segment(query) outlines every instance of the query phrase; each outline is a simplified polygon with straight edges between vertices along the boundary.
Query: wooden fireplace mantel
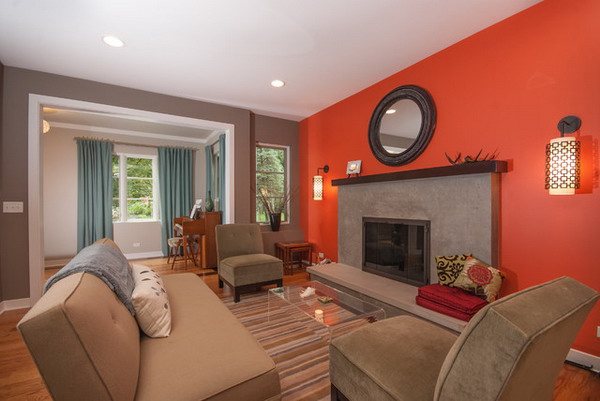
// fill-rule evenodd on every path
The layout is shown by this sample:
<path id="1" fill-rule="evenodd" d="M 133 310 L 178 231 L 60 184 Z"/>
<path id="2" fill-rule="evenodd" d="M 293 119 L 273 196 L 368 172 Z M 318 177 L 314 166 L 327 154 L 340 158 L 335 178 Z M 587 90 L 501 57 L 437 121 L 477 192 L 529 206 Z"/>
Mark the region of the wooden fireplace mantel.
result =
<path id="1" fill-rule="evenodd" d="M 508 171 L 508 165 L 507 161 L 497 160 L 485 161 L 438 167 L 401 171 L 346 178 L 336 179 L 332 180 L 332 186 L 338 186 L 360 184 L 380 182 L 406 180 L 461 175 L 472 174 L 495 173 L 504 173 Z"/>

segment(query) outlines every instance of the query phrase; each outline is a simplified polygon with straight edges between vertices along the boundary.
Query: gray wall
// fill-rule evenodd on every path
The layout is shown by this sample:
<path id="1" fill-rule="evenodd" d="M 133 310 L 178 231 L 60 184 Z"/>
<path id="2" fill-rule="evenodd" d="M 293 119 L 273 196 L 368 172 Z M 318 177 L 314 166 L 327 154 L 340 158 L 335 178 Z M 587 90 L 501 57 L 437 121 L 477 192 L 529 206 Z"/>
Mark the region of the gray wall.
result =
<path id="1" fill-rule="evenodd" d="M 272 254 L 274 253 L 274 243 L 281 241 L 295 241 L 304 239 L 304 234 L 300 227 L 300 212 L 299 189 L 300 185 L 299 148 L 299 124 L 294 121 L 260 115 L 254 115 L 253 135 L 254 137 L 252 155 L 252 184 L 255 188 L 256 167 L 255 158 L 256 152 L 255 148 L 256 142 L 289 146 L 290 148 L 290 189 L 293 195 L 290 205 L 290 219 L 289 224 L 282 224 L 279 232 L 272 232 L 268 225 L 263 225 L 263 237 L 265 252 Z M 254 196 L 251 200 L 253 211 L 256 205 Z M 252 221 L 255 221 L 255 214 L 252 214 Z"/>
<path id="2" fill-rule="evenodd" d="M 4 72 L 4 84 L 3 93 L 4 101 L 0 158 L 0 166 L 1 200 L 22 200 L 26 211 L 28 195 L 27 184 L 27 172 L 28 94 L 38 94 L 87 101 L 123 107 L 157 112 L 235 124 L 235 217 L 237 222 L 250 222 L 253 212 L 250 192 L 252 167 L 250 157 L 253 147 L 250 141 L 251 111 L 243 109 L 197 101 L 79 79 L 10 67 L 5 67 Z M 26 213 L 20 214 L 0 214 L 0 261 L 1 291 L 5 299 L 29 298 L 28 234 L 27 227 L 28 217 Z"/>

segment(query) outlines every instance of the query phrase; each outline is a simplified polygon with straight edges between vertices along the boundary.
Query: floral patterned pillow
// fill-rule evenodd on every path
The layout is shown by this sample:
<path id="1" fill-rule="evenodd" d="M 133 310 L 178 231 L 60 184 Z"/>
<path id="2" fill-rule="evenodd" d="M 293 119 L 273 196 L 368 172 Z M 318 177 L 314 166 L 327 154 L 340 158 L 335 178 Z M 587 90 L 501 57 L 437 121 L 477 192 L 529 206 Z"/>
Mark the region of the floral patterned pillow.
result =
<path id="1" fill-rule="evenodd" d="M 451 286 L 463 289 L 476 295 L 490 302 L 496 301 L 504 277 L 499 270 L 471 256 L 469 256 L 465 262 L 462 270 Z"/>
<path id="2" fill-rule="evenodd" d="M 438 280 L 439 284 L 451 286 L 458 276 L 462 270 L 466 261 L 472 255 L 462 254 L 457 255 L 443 256 L 436 256 L 435 259 L 437 268 Z"/>

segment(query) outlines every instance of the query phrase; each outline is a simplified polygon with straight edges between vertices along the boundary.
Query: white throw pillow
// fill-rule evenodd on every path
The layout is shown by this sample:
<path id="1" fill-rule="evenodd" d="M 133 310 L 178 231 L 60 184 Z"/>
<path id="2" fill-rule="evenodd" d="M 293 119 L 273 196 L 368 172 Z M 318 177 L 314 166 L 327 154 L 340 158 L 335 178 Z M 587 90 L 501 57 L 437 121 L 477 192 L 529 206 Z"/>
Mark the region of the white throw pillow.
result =
<path id="1" fill-rule="evenodd" d="M 133 264 L 132 271 L 135 283 L 135 287 L 132 294 L 132 303 L 135 310 L 135 316 L 138 324 L 144 333 L 150 337 L 166 337 L 170 334 L 171 328 L 171 312 L 167 294 L 162 280 L 159 275 L 147 266 Z"/>

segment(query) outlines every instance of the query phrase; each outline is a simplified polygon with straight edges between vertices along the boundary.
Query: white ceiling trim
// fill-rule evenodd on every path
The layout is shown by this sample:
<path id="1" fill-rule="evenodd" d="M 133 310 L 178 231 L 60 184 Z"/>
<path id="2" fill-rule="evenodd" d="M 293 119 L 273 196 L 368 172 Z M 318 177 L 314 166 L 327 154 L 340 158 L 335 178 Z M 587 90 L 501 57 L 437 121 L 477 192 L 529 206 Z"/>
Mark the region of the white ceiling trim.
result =
<path id="1" fill-rule="evenodd" d="M 118 113 L 106 113 L 89 110 L 76 109 L 61 109 L 76 112 L 79 112 L 83 114 L 88 114 L 96 116 L 117 118 L 125 120 L 161 124 L 167 124 L 171 126 L 208 130 L 214 130 L 214 122 L 206 125 L 200 124 L 196 121 L 202 121 L 209 123 L 204 120 L 195 120 L 192 122 L 186 120 L 185 118 L 181 119 L 177 118 L 177 122 L 173 121 L 167 121 L 155 117 L 153 118 L 145 116 L 141 116 Z M 48 113 L 46 119 L 51 122 L 53 114 L 44 110 L 44 113 Z M 53 108 L 46 107 L 46 109 L 51 109 Z M 54 109 L 57 110 L 62 110 L 60 109 Z"/>
<path id="2" fill-rule="evenodd" d="M 51 127 L 82 131 L 100 133 L 148 138 L 163 140 L 201 144 L 207 144 L 207 139 L 183 137 L 179 136 L 170 135 L 155 133 L 136 131 L 111 128 L 68 123 L 52 122 Z M 213 137 L 214 133 L 209 137 L 209 138 Z"/>
<path id="3" fill-rule="evenodd" d="M 215 130 L 213 133 L 206 138 L 205 143 L 209 144 L 213 144 L 223 132 L 218 130 Z"/>

